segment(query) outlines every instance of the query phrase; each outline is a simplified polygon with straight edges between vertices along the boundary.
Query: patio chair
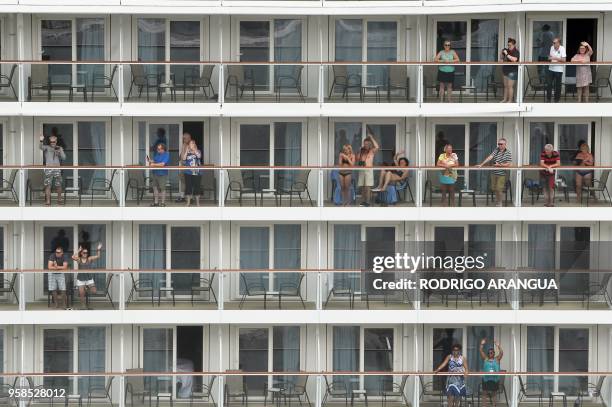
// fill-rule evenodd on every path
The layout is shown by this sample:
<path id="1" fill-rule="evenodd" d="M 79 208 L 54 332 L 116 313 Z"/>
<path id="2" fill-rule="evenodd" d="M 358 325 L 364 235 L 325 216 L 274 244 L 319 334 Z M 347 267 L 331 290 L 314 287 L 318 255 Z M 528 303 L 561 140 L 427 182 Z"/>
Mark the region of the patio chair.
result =
<path id="1" fill-rule="evenodd" d="M 405 100 L 408 101 L 410 93 L 410 79 L 407 73 L 407 67 L 399 65 L 390 65 L 389 68 L 389 74 L 387 80 L 386 88 L 387 94 L 387 99 L 389 103 L 391 100 L 391 92 L 394 90 L 404 91 L 405 95 Z"/>
<path id="2" fill-rule="evenodd" d="M 599 399 L 604 407 L 606 405 L 603 399 L 602 388 L 606 378 L 606 376 L 600 376 L 595 383 L 588 383 L 586 389 L 579 389 L 577 390 L 579 405 L 582 406 L 583 404 L 583 400 L 585 397 L 590 398 L 595 402 Z"/>
<path id="3" fill-rule="evenodd" d="M 215 95 L 214 87 L 211 81 L 215 65 L 205 65 L 202 67 L 202 71 L 200 75 L 197 75 L 197 71 L 196 69 L 193 75 L 186 74 L 185 79 L 185 87 L 192 89 L 192 101 L 195 102 L 195 94 L 197 90 L 201 88 L 205 98 L 208 98 L 209 96 L 206 90 L 210 89 L 211 93 L 211 97 Z"/>
<path id="4" fill-rule="evenodd" d="M 242 376 L 225 376 L 224 406 L 229 406 L 230 398 L 240 398 L 243 405 L 248 406 L 248 386 L 244 381 Z"/>
<path id="5" fill-rule="evenodd" d="M 29 204 L 31 207 L 34 196 L 34 193 L 44 193 L 45 189 L 43 182 L 44 182 L 44 175 L 43 170 L 37 170 L 30 169 L 27 173 L 28 177 L 26 183 L 26 200 L 29 200 Z"/>
<path id="6" fill-rule="evenodd" d="M 302 92 L 302 84 L 301 79 L 304 66 L 302 65 L 297 65 L 295 66 L 291 66 L 290 72 L 280 74 L 276 77 L 274 90 L 276 95 L 276 100 L 280 103 L 281 94 L 283 89 L 295 89 L 297 92 L 302 102 L 306 102 Z"/>
<path id="7" fill-rule="evenodd" d="M 348 74 L 348 65 L 332 65 L 333 79 L 330 87 L 329 98 L 331 99 L 335 89 L 338 88 L 342 93 L 342 98 L 348 99 L 348 93 L 350 89 L 358 89 L 361 101 L 363 99 L 362 88 L 362 80 L 361 75 L 353 74 Z"/>
<path id="8" fill-rule="evenodd" d="M 611 170 L 603 170 L 599 178 L 592 180 L 592 186 L 583 186 L 583 195 L 586 195 L 587 206 L 588 208 L 591 194 L 600 193 L 604 200 L 609 202 L 612 207 L 612 197 L 607 187 L 608 180 Z"/>
<path id="9" fill-rule="evenodd" d="M 211 278 L 200 278 L 193 282 L 190 288 L 191 302 L 192 307 L 196 296 L 200 293 L 207 293 L 207 296 L 209 303 L 211 298 L 211 293 L 214 300 L 215 304 L 218 304 L 217 299 L 215 292 L 213 288 L 213 284 L 216 273 L 212 273 Z"/>
<path id="10" fill-rule="evenodd" d="M 353 298 L 355 290 L 350 283 L 346 285 L 343 285 L 339 287 L 335 285 L 331 288 L 328 294 L 327 298 L 325 302 L 324 307 L 328 307 L 327 306 L 332 297 L 336 297 L 336 296 L 340 297 L 344 296 L 349 298 L 350 304 L 351 309 L 353 305 Z"/>
<path id="11" fill-rule="evenodd" d="M 542 407 L 543 392 L 543 388 L 539 383 L 531 382 L 524 383 L 522 378 L 523 377 L 519 376 L 519 398 L 518 402 L 520 403 L 523 399 L 536 398 L 538 399 L 538 407 Z"/>
<path id="12" fill-rule="evenodd" d="M 526 74 L 526 82 L 524 94 L 526 97 L 530 88 L 533 92 L 534 99 L 537 95 L 537 92 L 542 92 L 542 96 L 545 96 L 547 86 L 540 76 L 538 71 L 538 67 L 534 65 L 527 65 L 525 70 Z"/>
<path id="13" fill-rule="evenodd" d="M 240 278 L 243 283 L 243 287 L 244 291 L 239 304 L 239 307 L 241 310 L 247 297 L 259 296 L 263 296 L 264 300 L 264 310 L 267 306 L 267 301 L 268 291 L 265 286 L 262 282 L 251 281 L 247 280 L 245 273 L 240 273 Z"/>
<path id="14" fill-rule="evenodd" d="M 110 294 L 110 289 L 112 281 L 114 274 L 109 272 L 105 279 L 106 281 L 103 290 L 97 290 L 96 293 L 91 293 L 88 291 L 86 291 L 86 295 L 85 297 L 87 306 L 89 304 L 90 300 L 95 298 L 108 299 L 109 302 L 112 308 L 115 309 L 114 303 Z"/>
<path id="15" fill-rule="evenodd" d="M 128 179 L 126 185 L 125 197 L 127 199 L 130 189 L 132 192 L 132 196 L 136 198 L 137 206 L 143 200 L 145 192 L 149 189 L 147 182 L 148 177 L 145 177 L 145 170 L 132 170 L 127 172 L 128 174 Z"/>
<path id="16" fill-rule="evenodd" d="M 504 186 L 504 205 L 507 206 L 509 202 L 513 201 L 512 189 L 512 185 L 511 180 L 509 175 L 507 175 L 506 180 Z M 488 206 L 490 201 L 495 202 L 495 192 L 491 189 L 491 185 L 489 181 L 486 196 L 486 206 Z"/>
<path id="17" fill-rule="evenodd" d="M 307 383 L 309 376 L 305 375 L 297 375 L 293 381 L 289 382 L 284 390 L 283 389 L 282 395 L 285 400 L 289 398 L 289 404 L 291 403 L 291 399 L 297 399 L 300 406 L 302 406 L 302 401 L 306 402 L 308 407 L 312 406 L 307 391 Z"/>
<path id="18" fill-rule="evenodd" d="M 15 386 L 16 382 L 19 378 L 17 377 L 13 383 L 13 384 L 6 383 L 0 384 L 0 405 L 9 407 L 10 406 L 14 406 L 16 407 L 20 405 L 19 400 L 15 396 L 14 389 L 15 391 Z"/>
<path id="19" fill-rule="evenodd" d="M 149 279 L 143 279 L 139 276 L 138 280 L 134 279 L 134 274 L 130 271 L 130 277 L 132 282 L 132 286 L 126 302 L 126 307 L 131 300 L 135 300 L 135 295 L 146 295 L 150 294 L 152 307 L 154 304 L 154 293 L 153 282 Z"/>
<path id="20" fill-rule="evenodd" d="M 439 399 L 440 405 L 443 405 L 443 390 L 435 390 L 433 381 L 427 382 L 423 380 L 423 376 L 419 376 L 420 391 L 419 400 L 421 400 L 425 397 L 434 397 Z"/>
<path id="21" fill-rule="evenodd" d="M 118 202 L 118 197 L 115 192 L 113 186 L 113 182 L 118 170 L 114 168 L 111 173 L 110 179 L 100 178 L 93 178 L 91 182 L 90 188 L 91 194 L 91 199 L 90 203 L 93 207 L 93 201 L 95 193 L 99 192 L 105 195 L 106 193 L 110 192 L 111 198 Z"/>
<path id="22" fill-rule="evenodd" d="M 91 99 L 93 103 L 95 95 L 98 89 L 105 91 L 107 88 L 110 92 L 111 89 L 114 94 L 117 101 L 118 101 L 118 95 L 114 86 L 114 80 L 118 69 L 118 65 L 114 65 L 111 71 L 110 75 L 98 74 L 94 74 L 93 78 L 91 94 Z"/>
<path id="23" fill-rule="evenodd" d="M 154 92 L 153 95 L 158 95 L 159 79 L 158 75 L 154 74 L 146 74 L 145 71 L 144 65 L 139 64 L 135 64 L 130 66 L 131 77 L 132 77 L 128 94 L 127 99 L 128 101 L 130 99 L 133 88 L 135 88 L 139 91 L 138 96 L 140 98 L 142 94 L 143 89 L 146 90 L 146 96 L 147 102 L 149 101 L 150 93 L 151 88 Z"/>
<path id="24" fill-rule="evenodd" d="M 541 194 L 543 194 L 543 189 L 538 176 L 538 172 L 534 171 L 525 171 L 523 177 L 521 196 L 523 197 L 525 196 L 524 192 L 527 188 L 531 197 L 531 204 L 534 205 L 536 200 L 538 200 Z"/>
<path id="25" fill-rule="evenodd" d="M 28 79 L 28 96 L 27 100 L 30 101 L 32 100 L 33 91 L 38 90 L 47 92 L 47 101 L 51 101 L 51 88 L 49 76 L 49 70 L 47 65 L 41 64 L 32 64 L 31 67 L 31 71 L 30 76 Z"/>
<path id="26" fill-rule="evenodd" d="M 212 376 L 209 381 L 208 384 L 204 383 L 193 387 L 196 389 L 191 391 L 189 402 L 189 407 L 193 407 L 194 401 L 198 401 L 207 403 L 210 402 L 212 403 L 213 407 L 216 407 L 216 403 L 213 396 L 213 387 L 216 377 L 217 376 Z"/>
<path id="27" fill-rule="evenodd" d="M 19 305 L 19 300 L 18 295 L 16 291 L 16 281 L 18 274 L 19 273 L 13 273 L 12 277 L 9 279 L 5 279 L 4 278 L 2 287 L 0 287 L 0 294 L 9 294 L 7 295 L 13 294 L 15 298 L 17 305 Z"/>
<path id="28" fill-rule="evenodd" d="M 217 181 L 215 176 L 214 171 L 207 170 L 209 171 L 202 171 L 200 176 L 201 184 L 201 190 L 203 195 L 207 192 L 212 192 L 213 202 L 217 202 Z"/>
<path id="29" fill-rule="evenodd" d="M 598 102 L 601 96 L 600 89 L 609 89 L 612 94 L 612 84 L 610 80 L 610 77 L 612 69 L 612 65 L 601 65 L 596 67 L 596 70 L 591 87 L 595 89 L 596 99 Z"/>
<path id="30" fill-rule="evenodd" d="M 244 177 L 243 171 L 239 169 L 228 169 L 227 172 L 229 180 L 228 185 L 225 196 L 226 201 L 230 191 L 239 192 L 239 203 L 242 207 L 242 195 L 245 193 L 253 193 L 255 202 L 255 205 L 257 205 L 257 198 L 256 191 L 255 187 L 247 187 L 245 181 L 248 180 L 253 180 L 253 176 Z"/>
<path id="31" fill-rule="evenodd" d="M 2 74 L 0 74 L 0 89 L 6 88 L 10 88 L 12 91 L 16 101 L 18 100 L 18 96 L 17 96 L 13 80 L 15 76 L 15 72 L 17 71 L 17 64 L 13 64 L 10 70 L 8 75 Z"/>
<path id="32" fill-rule="evenodd" d="M 404 402 L 406 407 L 410 405 L 405 393 L 405 389 L 408 377 L 409 376 L 403 376 L 400 384 L 392 382 L 392 389 L 388 390 L 381 388 L 381 394 L 383 399 L 382 406 L 385 407 L 387 402 L 387 398 L 391 397 L 392 398 L 400 398 Z"/>
<path id="33" fill-rule="evenodd" d="M 8 179 L 2 179 L 0 186 L 0 193 L 6 193 L 10 192 L 13 200 L 18 204 L 18 197 L 15 186 L 16 178 L 18 173 L 18 169 L 12 169 L 9 175 Z"/>
<path id="34" fill-rule="evenodd" d="M 504 88 L 502 68 L 501 66 L 493 66 L 493 72 L 485 79 L 487 80 L 486 85 L 486 101 L 490 100 L 489 99 L 489 93 L 491 92 L 494 98 L 497 98 L 497 90 Z"/>
<path id="35" fill-rule="evenodd" d="M 432 95 L 435 93 L 437 98 L 439 98 L 439 84 L 437 81 L 436 75 L 437 71 L 437 67 L 433 66 L 423 66 L 423 78 L 424 84 L 423 82 L 424 99 L 426 99 L 428 90 L 430 90 Z"/>
<path id="36" fill-rule="evenodd" d="M 306 309 L 305 304 L 303 298 L 301 294 L 301 286 L 305 276 L 305 274 L 301 272 L 295 281 L 281 281 L 279 285 L 278 295 L 279 299 L 279 309 L 281 309 L 281 302 L 283 297 L 298 297 L 300 300 L 304 309 Z"/>
<path id="37" fill-rule="evenodd" d="M 128 405 L 127 404 L 128 396 L 129 393 L 131 403 L 129 404 L 133 407 L 134 405 L 134 398 L 142 399 L 143 404 L 147 396 L 149 400 L 149 407 L 151 407 L 152 403 L 152 394 L 150 390 L 145 388 L 144 378 L 143 376 L 139 376 L 136 374 L 143 374 L 143 368 L 134 368 L 132 369 L 126 369 L 126 373 L 133 374 L 136 375 L 129 375 L 125 377 L 125 396 L 124 404 Z"/>
<path id="38" fill-rule="evenodd" d="M 106 401 L 113 407 L 112 400 L 112 385 L 114 376 L 108 377 L 108 381 L 104 387 L 93 386 L 88 389 L 87 396 L 87 407 L 91 407 L 92 401 L 95 403 L 100 403 Z"/>
<path id="39" fill-rule="evenodd" d="M 330 383 L 327 378 L 327 376 L 324 376 L 326 388 L 325 389 L 325 393 L 323 397 L 321 405 L 325 407 L 330 400 L 330 398 L 337 398 L 344 399 L 345 403 L 345 407 L 348 407 L 349 393 L 347 388 L 346 383 L 338 381 Z"/>
<path id="40" fill-rule="evenodd" d="M 243 95 L 245 89 L 252 91 L 252 100 L 255 101 L 255 84 L 252 69 L 248 69 L 243 65 L 229 65 L 227 68 L 227 72 L 225 88 L 225 97 L 229 89 L 232 85 L 235 89 L 235 100 L 238 101 Z"/>
<path id="41" fill-rule="evenodd" d="M 279 198 L 279 206 L 282 206 L 282 195 L 289 195 L 290 202 L 290 206 L 292 206 L 293 195 L 297 195 L 300 199 L 300 203 L 303 204 L 302 192 L 303 194 L 305 192 L 309 201 L 311 206 L 314 206 L 308 187 L 308 179 L 311 171 L 309 168 L 305 170 L 291 171 L 288 174 L 283 172 L 278 172 L 277 179 L 276 194 Z"/>
<path id="42" fill-rule="evenodd" d="M 593 282 L 589 282 L 587 290 L 583 292 L 583 296 L 582 303 L 587 302 L 587 309 L 589 309 L 592 298 L 597 297 L 602 297 L 607 305 L 612 305 L 612 298 L 609 292 L 608 293 L 608 288 L 612 274 L 610 273 L 605 273 L 600 281 Z"/>

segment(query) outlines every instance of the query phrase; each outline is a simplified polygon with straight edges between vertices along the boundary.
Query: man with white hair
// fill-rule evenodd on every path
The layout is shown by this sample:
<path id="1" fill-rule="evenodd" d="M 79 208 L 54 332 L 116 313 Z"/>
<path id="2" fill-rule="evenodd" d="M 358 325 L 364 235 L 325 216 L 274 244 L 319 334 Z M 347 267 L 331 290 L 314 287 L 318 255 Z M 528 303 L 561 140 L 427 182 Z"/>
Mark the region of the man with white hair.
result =
<path id="1" fill-rule="evenodd" d="M 549 207 L 554 206 L 554 197 L 555 175 L 555 168 L 560 167 L 560 155 L 554 148 L 552 144 L 546 144 L 543 151 L 540 156 L 540 166 L 542 169 L 540 172 L 540 180 L 544 194 L 545 200 L 544 206 Z"/>

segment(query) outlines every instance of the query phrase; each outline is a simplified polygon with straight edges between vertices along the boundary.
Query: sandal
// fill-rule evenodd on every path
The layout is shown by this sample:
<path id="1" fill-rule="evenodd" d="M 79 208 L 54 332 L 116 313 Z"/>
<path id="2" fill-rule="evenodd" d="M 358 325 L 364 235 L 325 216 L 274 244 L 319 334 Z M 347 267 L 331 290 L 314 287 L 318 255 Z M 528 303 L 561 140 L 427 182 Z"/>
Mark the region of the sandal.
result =
<path id="1" fill-rule="evenodd" d="M 160 205 L 156 203 L 155 203 L 151 203 L 150 206 L 152 207 L 156 207 Z"/>

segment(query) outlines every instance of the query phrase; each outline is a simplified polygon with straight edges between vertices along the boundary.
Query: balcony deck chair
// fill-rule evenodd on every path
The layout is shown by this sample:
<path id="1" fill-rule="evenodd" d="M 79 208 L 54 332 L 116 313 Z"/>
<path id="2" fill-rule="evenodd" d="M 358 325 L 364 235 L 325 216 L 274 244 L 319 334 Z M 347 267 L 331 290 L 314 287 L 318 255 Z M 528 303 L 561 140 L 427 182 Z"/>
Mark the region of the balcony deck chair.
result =
<path id="1" fill-rule="evenodd" d="M 9 175 L 8 179 L 2 179 L 0 186 L 0 193 L 10 192 L 12 199 L 18 204 L 18 197 L 15 186 L 16 178 L 18 173 L 18 169 L 12 169 Z"/>
<path id="2" fill-rule="evenodd" d="M 15 100 L 18 101 L 18 97 L 16 93 L 15 87 L 13 81 L 15 77 L 15 73 L 17 70 L 17 64 L 13 64 L 10 70 L 8 75 L 4 74 L 0 74 L 0 89 L 6 88 L 10 88 L 12 90 Z"/>

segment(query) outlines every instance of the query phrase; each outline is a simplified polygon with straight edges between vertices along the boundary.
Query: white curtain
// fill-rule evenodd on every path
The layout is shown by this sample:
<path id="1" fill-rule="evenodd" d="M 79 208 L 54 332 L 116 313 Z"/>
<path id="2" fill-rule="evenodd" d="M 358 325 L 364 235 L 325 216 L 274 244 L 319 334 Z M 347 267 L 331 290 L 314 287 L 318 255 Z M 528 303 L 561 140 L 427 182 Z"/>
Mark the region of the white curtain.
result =
<path id="1" fill-rule="evenodd" d="M 139 226 L 139 269 L 162 270 L 166 269 L 166 229 L 165 225 L 145 224 Z M 166 275 L 163 271 L 156 273 L 141 273 L 140 279 L 150 281 L 155 291 L 154 295 L 157 296 L 159 287 L 165 286 Z"/>
<path id="2" fill-rule="evenodd" d="M 169 328 L 146 328 L 142 330 L 143 340 L 143 370 L 146 372 L 168 372 L 173 370 L 173 330 Z M 171 377 L 165 376 L 159 376 L 157 377 L 144 377 L 145 387 L 151 390 L 154 395 L 159 392 L 171 392 L 172 386 L 172 381 Z"/>
<path id="3" fill-rule="evenodd" d="M 343 371 L 354 372 L 359 370 L 360 336 L 360 326 L 335 326 L 333 329 L 333 362 L 332 371 Z M 359 376 L 333 376 L 333 382 L 343 382 L 350 394 L 351 390 L 359 388 Z"/>
<path id="4" fill-rule="evenodd" d="M 240 254 L 239 261 L 241 270 L 265 269 L 269 269 L 269 227 L 240 227 Z M 263 285 L 267 291 L 269 287 L 269 277 L 268 273 L 254 273 L 250 272 L 244 274 L 247 284 L 256 286 Z M 245 289 L 243 280 L 241 276 L 239 285 L 240 289 L 240 294 L 245 294 Z"/>
<path id="5" fill-rule="evenodd" d="M 274 225 L 274 269 L 301 269 L 301 225 L 297 225 Z M 281 284 L 293 284 L 297 285 L 300 273 L 276 273 L 274 279 L 274 285 L 275 289 L 279 289 Z"/>
<path id="6" fill-rule="evenodd" d="M 554 369 L 554 327 L 550 326 L 541 327 L 535 326 L 529 326 L 527 329 L 527 372 L 552 372 Z M 527 382 L 534 382 L 540 384 L 543 389 L 546 398 L 554 388 L 554 376 L 533 376 L 528 378 Z"/>
<path id="7" fill-rule="evenodd" d="M 77 50 L 77 61 L 101 61 L 105 59 L 104 51 L 105 49 L 105 30 L 103 18 L 76 18 Z M 77 83 L 86 85 L 89 91 L 95 76 L 104 75 L 104 65 L 100 64 L 93 65 L 86 64 L 82 65 L 77 65 Z M 103 81 L 98 78 L 96 85 L 101 86 Z"/>
<path id="8" fill-rule="evenodd" d="M 105 327 L 78 327 L 78 372 L 105 372 L 105 351 L 106 347 L 105 338 Z M 79 394 L 86 396 L 92 387 L 104 387 L 106 378 L 102 377 L 94 377 L 82 376 L 78 378 L 78 386 Z"/>
<path id="9" fill-rule="evenodd" d="M 339 270 L 344 269 L 359 269 L 361 257 L 361 225 L 334 225 L 334 268 Z M 333 278 L 333 287 L 337 289 L 347 289 L 358 290 L 360 285 L 360 273 L 334 273 Z"/>

